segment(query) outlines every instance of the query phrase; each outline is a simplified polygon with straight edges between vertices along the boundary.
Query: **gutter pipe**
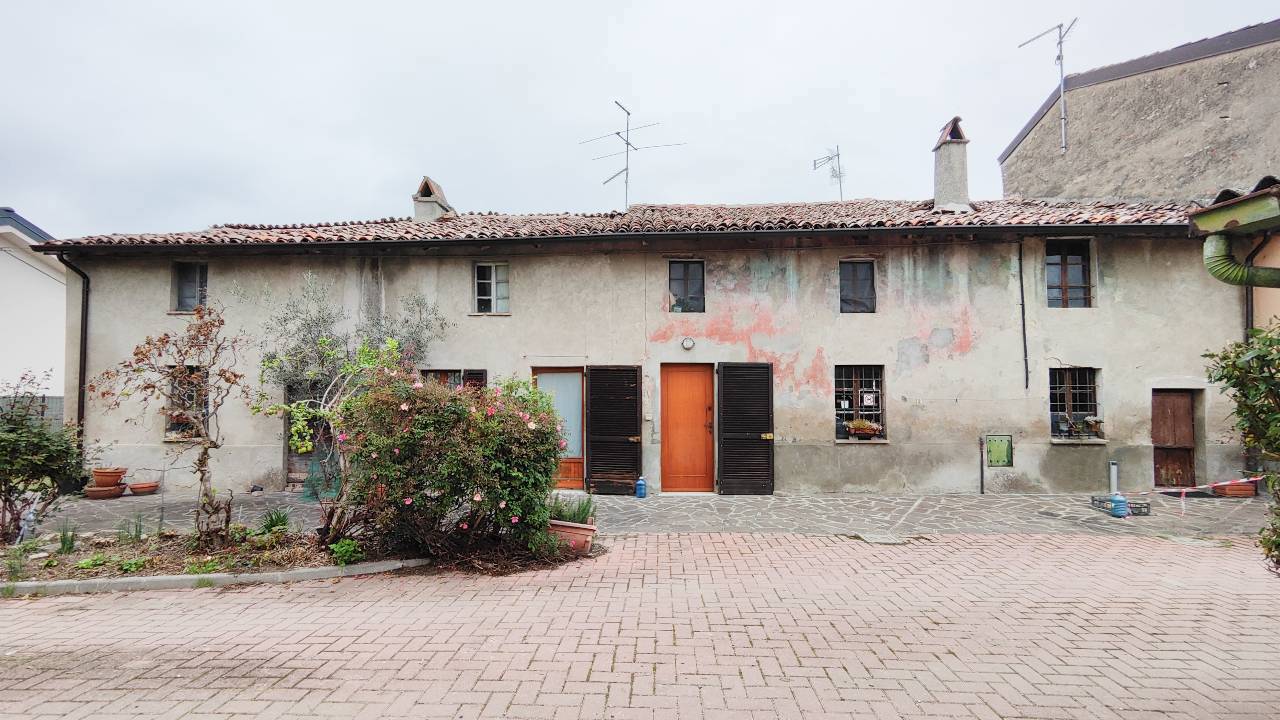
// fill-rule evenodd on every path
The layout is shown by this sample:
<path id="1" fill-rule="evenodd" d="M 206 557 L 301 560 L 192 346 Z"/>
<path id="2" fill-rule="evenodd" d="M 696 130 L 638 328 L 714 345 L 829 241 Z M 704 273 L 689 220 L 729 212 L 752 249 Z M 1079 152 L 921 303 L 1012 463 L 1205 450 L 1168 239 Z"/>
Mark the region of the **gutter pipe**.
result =
<path id="1" fill-rule="evenodd" d="M 73 272 L 81 279 L 81 300 L 78 347 L 77 376 L 76 423 L 82 426 L 84 421 L 86 398 L 86 381 L 89 307 L 90 291 L 90 278 L 84 271 L 66 258 L 65 253 L 59 251 L 56 256 L 60 263 Z M 82 450 L 84 442 L 83 432 L 79 432 L 77 437 Z"/>

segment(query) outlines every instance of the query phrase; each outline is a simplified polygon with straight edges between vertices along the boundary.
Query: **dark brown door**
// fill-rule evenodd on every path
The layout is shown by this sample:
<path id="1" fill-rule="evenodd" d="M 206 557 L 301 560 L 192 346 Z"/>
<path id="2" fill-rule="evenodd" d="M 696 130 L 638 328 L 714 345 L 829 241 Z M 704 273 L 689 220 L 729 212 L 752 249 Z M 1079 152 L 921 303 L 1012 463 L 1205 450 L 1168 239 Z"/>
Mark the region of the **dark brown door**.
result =
<path id="1" fill-rule="evenodd" d="M 585 472 L 588 492 L 604 494 L 634 494 L 635 483 L 641 473 L 641 372 L 638 366 L 588 366 L 586 370 L 586 462 Z"/>
<path id="2" fill-rule="evenodd" d="M 718 397 L 718 485 L 720 494 L 759 495 L 772 494 L 774 481 L 773 464 L 774 457 L 773 438 L 772 365 L 767 363 L 720 363 L 716 369 L 719 376 Z"/>
<path id="3" fill-rule="evenodd" d="M 661 369 L 661 485 L 663 492 L 711 492 L 714 488 L 713 393 L 713 366 L 698 364 L 662 364 Z"/>
<path id="4" fill-rule="evenodd" d="M 1154 481 L 1156 486 L 1178 487 L 1195 485 L 1195 461 L 1194 400 L 1193 391 L 1177 390 L 1154 390 L 1152 397 L 1152 439 L 1154 450 Z"/>

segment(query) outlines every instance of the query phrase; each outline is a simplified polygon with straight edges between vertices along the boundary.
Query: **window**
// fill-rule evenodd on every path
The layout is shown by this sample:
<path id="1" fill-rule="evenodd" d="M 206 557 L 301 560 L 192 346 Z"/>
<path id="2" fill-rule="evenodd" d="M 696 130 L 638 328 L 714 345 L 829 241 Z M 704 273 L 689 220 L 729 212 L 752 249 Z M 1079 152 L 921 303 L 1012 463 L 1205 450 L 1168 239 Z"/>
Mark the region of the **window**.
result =
<path id="1" fill-rule="evenodd" d="M 482 369 L 448 370 L 430 369 L 421 371 L 422 377 L 426 380 L 433 381 L 451 388 L 455 388 L 464 386 L 471 387 L 484 387 L 487 383 L 487 370 Z"/>
<path id="2" fill-rule="evenodd" d="M 704 312 L 704 261 L 671 260 L 669 264 L 669 289 L 670 293 L 669 306 L 670 312 Z"/>
<path id="3" fill-rule="evenodd" d="M 205 304 L 207 299 L 207 264 L 180 262 L 173 265 L 173 275 L 172 310 L 178 312 L 192 312 L 197 306 Z"/>
<path id="4" fill-rule="evenodd" d="M 475 287 L 475 301 L 474 312 L 482 314 L 492 314 L 509 313 L 509 263 L 476 263 L 474 267 Z"/>
<path id="5" fill-rule="evenodd" d="M 1048 306 L 1054 308 L 1085 308 L 1093 306 L 1090 281 L 1090 266 L 1089 239 L 1071 240 L 1050 240 L 1046 243 L 1046 277 Z"/>
<path id="6" fill-rule="evenodd" d="M 837 365 L 835 369 L 835 430 L 837 439 L 847 439 L 861 435 L 883 439 L 885 435 L 883 404 L 883 365 Z M 846 425 L 856 420 L 870 421 L 880 428 L 877 432 L 874 427 L 868 427 L 866 433 L 855 433 Z"/>
<path id="7" fill-rule="evenodd" d="M 178 438 L 191 438 L 196 436 L 197 423 L 204 423 L 207 415 L 207 375 L 205 369 L 197 366 L 170 366 L 170 391 L 169 404 L 166 410 L 166 436 Z"/>
<path id="8" fill-rule="evenodd" d="M 1054 437 L 1101 437 L 1101 419 L 1099 410 L 1097 386 L 1097 370 L 1093 368 L 1068 367 L 1050 369 L 1050 414 L 1051 432 Z"/>
<path id="9" fill-rule="evenodd" d="M 839 266 L 840 300 L 840 313 L 874 313 L 876 309 L 875 276 L 875 265 L 873 261 L 840 261 Z"/>

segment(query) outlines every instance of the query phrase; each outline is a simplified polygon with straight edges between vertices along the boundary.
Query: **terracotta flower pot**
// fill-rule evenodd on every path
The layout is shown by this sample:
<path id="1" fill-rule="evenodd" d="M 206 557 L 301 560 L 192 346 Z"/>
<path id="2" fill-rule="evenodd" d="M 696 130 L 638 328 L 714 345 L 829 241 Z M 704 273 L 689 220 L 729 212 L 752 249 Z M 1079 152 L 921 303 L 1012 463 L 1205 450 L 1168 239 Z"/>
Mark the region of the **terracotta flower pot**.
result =
<path id="1" fill-rule="evenodd" d="M 107 468 L 92 468 L 92 474 L 95 486 L 100 487 L 111 487 L 119 484 L 127 472 L 127 468 L 121 467 L 111 467 Z"/>
<path id="2" fill-rule="evenodd" d="M 123 484 L 115 484 L 117 485 L 104 487 L 94 486 L 90 486 L 85 489 L 85 495 L 90 499 L 112 499 L 120 497 L 124 492 L 127 487 Z"/>
<path id="3" fill-rule="evenodd" d="M 155 493 L 159 487 L 159 481 L 151 482 L 137 482 L 128 484 L 129 491 L 131 495 L 147 495 Z"/>
<path id="4" fill-rule="evenodd" d="M 587 525 L 557 520 L 551 520 L 549 529 L 550 533 L 568 545 L 571 551 L 580 554 L 586 554 L 590 552 L 594 535 L 597 529 L 592 517 Z"/>

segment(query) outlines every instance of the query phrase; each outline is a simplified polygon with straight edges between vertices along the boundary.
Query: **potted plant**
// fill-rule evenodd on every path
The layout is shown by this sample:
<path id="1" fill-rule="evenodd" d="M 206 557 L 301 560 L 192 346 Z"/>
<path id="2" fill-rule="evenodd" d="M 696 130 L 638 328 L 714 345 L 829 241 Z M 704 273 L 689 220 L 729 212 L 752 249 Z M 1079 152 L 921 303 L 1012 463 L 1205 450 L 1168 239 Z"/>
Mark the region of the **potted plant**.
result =
<path id="1" fill-rule="evenodd" d="M 867 440 L 872 439 L 883 434 L 883 426 L 873 421 L 862 418 L 846 421 L 845 426 L 849 433 L 861 440 Z"/>
<path id="2" fill-rule="evenodd" d="M 549 502 L 551 518 L 549 525 L 549 532 L 568 546 L 571 551 L 580 554 L 590 553 L 594 535 L 597 529 L 594 518 L 594 503 L 590 495 L 570 500 L 554 492 Z"/>
<path id="3" fill-rule="evenodd" d="M 121 467 L 96 467 L 91 470 L 95 487 L 113 487 L 120 484 L 124 476 L 127 472 L 127 468 Z"/>

